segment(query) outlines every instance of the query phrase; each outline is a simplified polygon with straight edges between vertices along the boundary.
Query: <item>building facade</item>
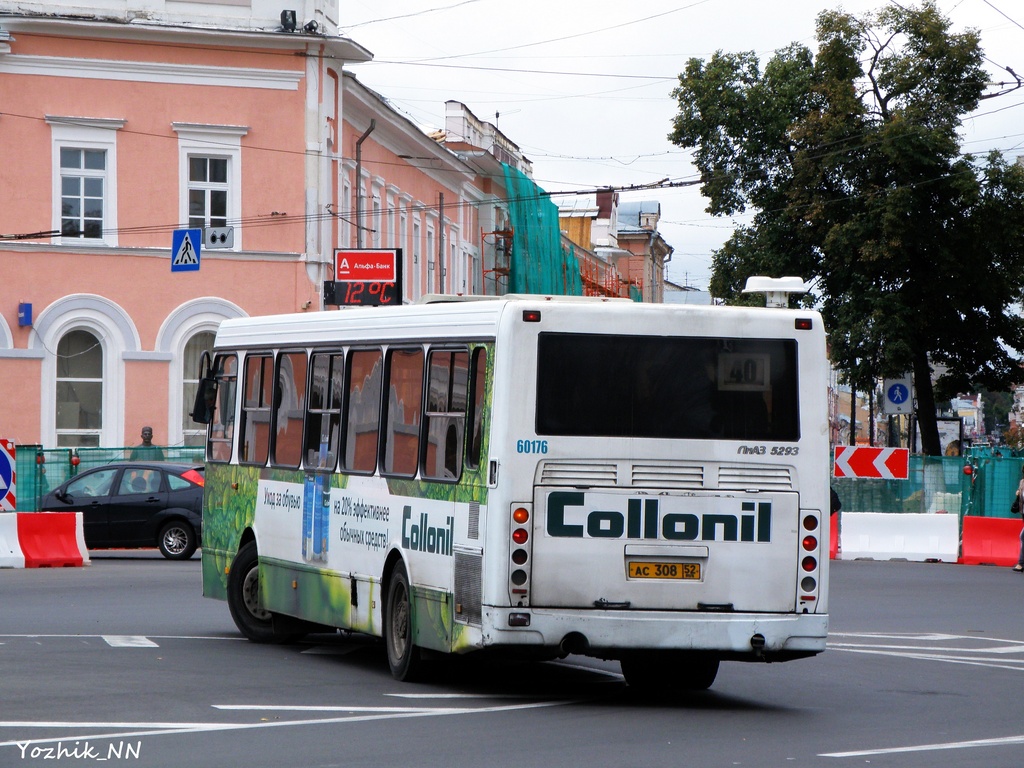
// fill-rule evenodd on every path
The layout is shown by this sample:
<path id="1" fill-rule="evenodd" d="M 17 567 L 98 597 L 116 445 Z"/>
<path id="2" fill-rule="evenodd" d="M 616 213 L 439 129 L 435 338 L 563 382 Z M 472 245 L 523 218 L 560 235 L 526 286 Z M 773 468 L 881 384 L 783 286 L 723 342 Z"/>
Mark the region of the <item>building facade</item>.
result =
<path id="1" fill-rule="evenodd" d="M 0 435 L 17 443 L 59 447 L 131 445 L 144 425 L 153 426 L 158 445 L 192 445 L 202 438 L 187 416 L 202 355 L 225 317 L 324 310 L 323 283 L 333 277 L 335 248 L 401 248 L 406 302 L 431 292 L 482 292 L 497 255 L 493 233 L 507 227 L 507 195 L 500 170 L 510 163 L 530 170 L 516 147 L 493 130 L 489 147 L 453 135 L 478 122 L 463 105 L 450 105 L 448 134 L 439 141 L 425 134 L 344 69 L 370 58 L 370 52 L 337 34 L 337 2 L 325 0 L 291 4 L 294 14 L 260 0 L 225 0 L 211 3 L 180 0 L 93 0 L 72 5 L 0 1 L 0 190 L 0 371 L 9 391 L 0 412 Z M 180 232 L 190 228 L 224 235 L 198 248 L 197 269 L 173 269 L 188 262 Z"/>
<path id="2" fill-rule="evenodd" d="M 617 190 L 600 190 L 591 198 L 575 198 L 562 202 L 559 209 L 560 225 L 565 237 L 586 251 L 587 257 L 580 265 L 585 291 L 591 295 L 615 295 L 639 301 L 661 303 L 666 302 L 665 270 L 674 250 L 658 232 L 661 205 L 655 201 L 621 202 Z"/>

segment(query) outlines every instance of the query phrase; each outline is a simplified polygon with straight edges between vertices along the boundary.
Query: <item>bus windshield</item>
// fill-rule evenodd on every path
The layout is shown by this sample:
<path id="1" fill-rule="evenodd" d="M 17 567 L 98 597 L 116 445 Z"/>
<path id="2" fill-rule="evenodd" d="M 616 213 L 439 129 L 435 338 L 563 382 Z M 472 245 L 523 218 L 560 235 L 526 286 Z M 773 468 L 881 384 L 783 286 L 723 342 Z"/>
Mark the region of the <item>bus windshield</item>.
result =
<path id="1" fill-rule="evenodd" d="M 797 343 L 792 340 L 541 333 L 538 342 L 536 432 L 543 435 L 604 437 L 799 441 Z"/>

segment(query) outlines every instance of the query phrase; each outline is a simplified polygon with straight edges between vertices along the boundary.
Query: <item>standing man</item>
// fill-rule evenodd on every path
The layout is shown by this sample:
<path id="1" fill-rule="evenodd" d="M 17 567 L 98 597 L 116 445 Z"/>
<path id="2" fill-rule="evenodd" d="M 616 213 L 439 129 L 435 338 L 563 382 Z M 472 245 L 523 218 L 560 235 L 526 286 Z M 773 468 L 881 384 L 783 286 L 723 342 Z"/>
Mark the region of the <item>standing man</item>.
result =
<path id="1" fill-rule="evenodd" d="M 141 431 L 142 444 L 133 448 L 130 454 L 130 460 L 141 460 L 164 461 L 165 456 L 161 448 L 152 444 L 153 430 L 151 426 L 144 426 Z"/>

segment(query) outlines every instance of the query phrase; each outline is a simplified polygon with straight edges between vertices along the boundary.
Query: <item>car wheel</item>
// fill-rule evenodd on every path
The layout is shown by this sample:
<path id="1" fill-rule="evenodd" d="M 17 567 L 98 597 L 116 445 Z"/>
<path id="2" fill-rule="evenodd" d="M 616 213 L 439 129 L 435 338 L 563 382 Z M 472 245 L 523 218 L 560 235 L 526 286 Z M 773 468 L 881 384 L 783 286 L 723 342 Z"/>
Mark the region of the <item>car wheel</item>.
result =
<path id="1" fill-rule="evenodd" d="M 388 589 L 384 625 L 384 636 L 389 665 L 394 678 L 400 681 L 413 681 L 421 676 L 422 666 L 420 651 L 413 642 L 412 604 L 409 580 L 405 566 L 400 561 L 393 570 Z"/>
<path id="2" fill-rule="evenodd" d="M 239 548 L 230 568 L 227 587 L 227 601 L 232 618 L 237 627 L 245 637 L 254 642 L 263 643 L 285 643 L 290 642 L 302 636 L 305 632 L 294 630 L 285 630 L 281 628 L 288 624 L 287 617 L 278 617 L 261 606 L 257 546 L 253 540 Z M 275 618 L 280 626 L 275 628 Z"/>
<path id="3" fill-rule="evenodd" d="M 190 558 L 197 549 L 197 538 L 194 530 L 188 523 L 181 521 L 173 521 L 166 524 L 160 531 L 158 539 L 158 545 L 163 557 L 174 560 L 182 560 Z"/>

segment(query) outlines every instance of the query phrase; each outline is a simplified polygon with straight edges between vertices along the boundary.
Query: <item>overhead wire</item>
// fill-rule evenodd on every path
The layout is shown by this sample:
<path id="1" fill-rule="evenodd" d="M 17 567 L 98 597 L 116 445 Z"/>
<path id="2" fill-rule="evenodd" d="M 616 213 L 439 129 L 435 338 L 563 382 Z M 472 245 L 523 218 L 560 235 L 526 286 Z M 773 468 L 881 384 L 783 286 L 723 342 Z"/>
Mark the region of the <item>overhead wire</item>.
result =
<path id="1" fill-rule="evenodd" d="M 489 52 L 483 51 L 476 54 L 461 54 L 457 56 L 443 58 L 463 58 L 475 55 L 483 55 L 489 53 L 494 53 L 521 48 L 533 47 L 539 45 L 552 42 L 557 42 L 589 34 L 594 34 L 647 20 L 672 13 L 699 5 L 710 0 L 701 0 L 701 2 L 694 3 L 684 8 L 675 9 L 664 14 L 659 14 L 613 26 L 574 35 L 526 44 L 500 49 L 495 49 Z M 264 221 L 258 217 L 256 220 L 238 220 L 249 226 L 268 226 L 272 224 L 276 225 L 288 223 L 300 219 L 305 220 L 311 217 L 292 217 L 280 218 Z M 462 68 L 481 69 L 484 71 L 502 71 L 513 72 L 523 74 L 552 74 L 553 70 L 528 70 L 522 69 L 500 68 L 460 67 L 456 65 L 444 65 L 456 68 Z M 274 147 L 264 147 L 254 146 L 247 144 L 245 149 L 255 149 L 263 151 L 280 152 L 306 156 L 310 154 L 325 154 L 314 150 L 291 150 Z M 467 5 L 479 0 L 466 0 L 466 2 L 458 3 L 442 8 L 435 8 L 429 9 L 402 17 L 391 17 L 394 19 L 419 15 L 426 13 L 455 8 L 463 5 Z M 630 75 L 626 76 L 635 79 L 644 79 L 657 81 L 675 79 L 675 75 L 671 78 L 666 77 Z M 995 110 L 970 116 L 973 117 L 998 112 L 1014 108 L 1022 104 L 1014 104 Z M 563 73 L 559 72 L 556 74 L 583 75 L 609 77 L 621 77 L 613 74 L 596 75 L 595 73 Z M 1007 16 L 990 2 L 985 0 L 986 4 L 990 6 L 1017 26 L 1021 26 L 1019 23 Z M 404 63 L 410 65 L 424 65 L 431 60 L 424 60 Z M 174 137 L 135 131 L 141 135 L 160 136 L 173 139 Z M 404 163 L 389 163 L 385 161 L 376 161 L 381 165 L 407 165 Z M 294 52 L 283 53 L 271 52 L 267 54 L 276 55 L 282 55 L 295 56 Z M 341 155 L 332 155 L 332 159 L 343 160 Z M 589 162 L 593 162 L 594 158 L 577 158 Z M 613 157 L 608 160 L 622 164 L 622 162 Z M 690 186 L 699 182 L 694 181 L 688 182 L 684 186 Z M 591 187 L 591 190 L 605 188 L 601 186 Z M 340 216 L 341 212 L 334 212 L 330 215 L 336 216 Z M 144 44 L 161 45 L 160 43 L 155 43 L 147 42 Z M 563 156 L 564 159 L 575 159 L 570 156 Z M 133 132 L 127 129 L 122 129 L 125 133 Z M 188 46 L 167 46 L 170 47 L 178 47 L 183 48 Z M 558 155 L 542 155 L 539 156 L 546 156 L 555 157 Z M 852 149 L 838 150 L 839 151 L 852 151 Z M 390 19 L 381 19 L 375 21 L 386 21 Z M 548 193 L 552 195 L 565 193 Z M 314 217 L 319 218 L 319 213 Z M 436 57 L 435 61 L 442 57 Z M 143 231 L 141 228 L 136 231 Z M 362 24 L 354 26 L 364 26 Z M 635 158 L 632 162 L 637 162 Z M 671 188 L 667 186 L 665 188 Z"/>

